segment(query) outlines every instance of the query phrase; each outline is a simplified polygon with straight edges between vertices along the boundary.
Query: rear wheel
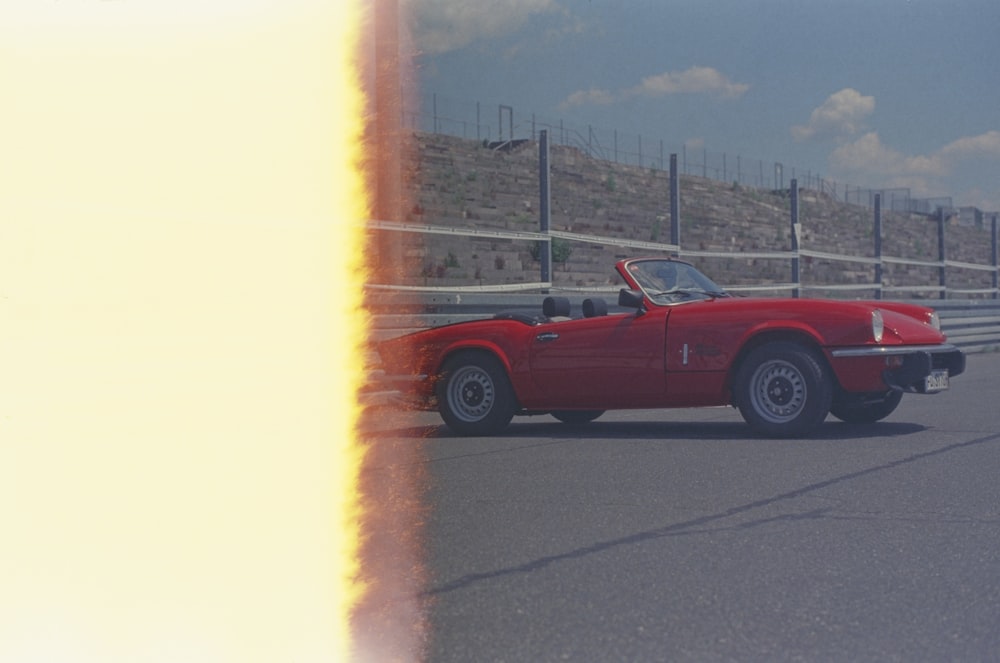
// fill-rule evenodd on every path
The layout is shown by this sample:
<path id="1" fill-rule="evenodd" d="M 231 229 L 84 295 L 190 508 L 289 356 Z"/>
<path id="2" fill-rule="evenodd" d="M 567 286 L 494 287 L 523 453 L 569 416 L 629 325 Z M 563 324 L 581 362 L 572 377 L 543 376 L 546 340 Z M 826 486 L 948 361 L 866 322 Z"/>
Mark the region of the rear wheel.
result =
<path id="1" fill-rule="evenodd" d="M 773 342 L 755 349 L 746 357 L 737 373 L 734 384 L 734 396 L 742 416 L 755 432 L 772 437 L 791 437 L 805 435 L 820 425 L 830 411 L 832 396 L 832 380 L 822 362 L 805 347 L 792 342 Z"/>
<path id="2" fill-rule="evenodd" d="M 446 360 L 437 385 L 437 396 L 439 412 L 446 424 L 456 433 L 477 436 L 497 433 L 509 424 L 515 409 L 515 400 L 510 382 L 502 365 L 495 357 L 481 353 L 462 353 Z"/>
<path id="3" fill-rule="evenodd" d="M 552 411 L 551 415 L 560 421 L 566 424 L 575 425 L 588 423 L 594 420 L 604 414 L 605 410 L 560 410 L 556 411 Z"/>
<path id="4" fill-rule="evenodd" d="M 899 404 L 903 395 L 903 391 L 893 390 L 879 396 L 862 396 L 850 394 L 846 395 L 831 406 L 831 414 L 843 421 L 849 423 L 872 423 L 882 420 L 894 411 Z"/>

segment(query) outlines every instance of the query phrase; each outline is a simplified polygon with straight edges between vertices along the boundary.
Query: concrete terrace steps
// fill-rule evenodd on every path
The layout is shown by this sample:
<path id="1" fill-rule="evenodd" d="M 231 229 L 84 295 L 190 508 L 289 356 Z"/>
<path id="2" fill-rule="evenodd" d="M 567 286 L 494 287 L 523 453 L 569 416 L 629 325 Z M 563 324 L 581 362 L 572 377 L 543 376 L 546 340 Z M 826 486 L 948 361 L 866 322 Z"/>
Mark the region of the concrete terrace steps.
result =
<path id="1" fill-rule="evenodd" d="M 537 143 L 528 142 L 509 152 L 486 149 L 477 141 L 433 134 L 416 134 L 417 170 L 411 181 L 413 211 L 408 218 L 416 223 L 464 228 L 537 231 L 538 225 Z M 574 147 L 551 146 L 552 229 L 616 238 L 670 241 L 668 173 L 593 159 Z M 790 250 L 791 233 L 787 195 L 684 174 L 681 178 L 681 247 L 694 250 L 775 252 Z M 414 282 L 441 287 L 538 281 L 538 263 L 531 258 L 531 242 L 403 233 L 407 256 L 413 261 Z M 801 241 L 803 248 L 836 254 L 869 256 L 873 254 L 872 210 L 839 202 L 815 191 L 800 191 Z M 936 225 L 928 217 L 883 211 L 883 255 L 933 261 L 937 259 Z M 567 265 L 554 265 L 553 279 L 574 284 L 603 286 L 615 258 L 641 251 L 574 242 Z M 744 283 L 747 276 L 788 281 L 790 264 L 783 260 L 746 260 L 735 257 L 723 260 L 693 260 L 721 284 Z M 874 268 L 868 264 L 805 257 L 801 264 L 803 279 L 826 283 L 863 283 L 873 278 Z M 988 265 L 989 239 L 980 228 L 948 227 L 948 259 Z M 885 283 L 904 287 L 937 282 L 936 268 L 885 263 L 883 269 Z M 948 287 L 989 288 L 989 272 L 951 269 Z M 452 254 L 462 267 L 442 267 Z"/>

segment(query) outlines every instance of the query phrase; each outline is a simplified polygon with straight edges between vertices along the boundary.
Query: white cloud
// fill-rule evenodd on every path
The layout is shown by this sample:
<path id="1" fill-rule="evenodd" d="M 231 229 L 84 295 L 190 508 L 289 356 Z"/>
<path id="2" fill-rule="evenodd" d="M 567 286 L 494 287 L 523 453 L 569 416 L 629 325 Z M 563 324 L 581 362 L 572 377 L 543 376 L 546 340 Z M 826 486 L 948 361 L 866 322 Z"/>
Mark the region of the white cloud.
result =
<path id="1" fill-rule="evenodd" d="M 854 141 L 840 146 L 829 157 L 830 167 L 837 178 L 855 182 L 869 182 L 873 187 L 909 188 L 916 197 L 945 195 L 955 189 L 954 177 L 959 169 L 967 166 L 974 167 L 974 160 L 984 158 L 1000 159 L 1000 131 L 993 130 L 976 136 L 962 137 L 927 155 L 906 155 L 882 143 L 877 132 L 869 132 Z M 993 198 L 980 194 L 981 202 L 992 204 Z M 988 204 L 984 209 L 993 209 Z"/>
<path id="2" fill-rule="evenodd" d="M 984 156 L 989 157 L 1000 157 L 1000 131 L 993 130 L 976 136 L 960 138 L 943 147 L 940 151 L 941 155 L 950 159 L 960 159 Z"/>
<path id="3" fill-rule="evenodd" d="M 640 85 L 629 90 L 628 94 L 635 96 L 657 97 L 673 94 L 687 94 L 708 93 L 717 94 L 727 97 L 740 97 L 749 89 L 749 85 L 732 82 L 728 77 L 713 68 L 707 67 L 692 67 L 682 72 L 668 72 L 644 78 Z"/>
<path id="4" fill-rule="evenodd" d="M 791 128 L 792 135 L 798 142 L 812 138 L 841 137 L 854 135 L 863 129 L 863 120 L 875 110 L 875 98 L 871 96 L 864 96 L 852 88 L 845 88 L 829 96 L 824 103 L 812 111 L 808 123 L 804 125 L 796 125 Z"/>
<path id="5" fill-rule="evenodd" d="M 413 16 L 414 36 L 418 48 L 422 53 L 435 54 L 443 53 L 461 48 L 479 40 L 494 38 L 516 31 L 536 15 L 560 11 L 555 0 L 493 0 L 488 3 L 471 0 L 413 0 L 409 4 Z"/>
<path id="6" fill-rule="evenodd" d="M 740 97 L 749 89 L 750 85 L 732 82 L 727 76 L 713 68 L 696 66 L 680 72 L 667 72 L 643 78 L 638 85 L 615 92 L 599 89 L 582 90 L 572 93 L 560 105 L 561 109 L 587 104 L 600 104 L 604 105 L 637 97 L 655 98 L 676 94 L 713 94 L 728 98 Z"/>
<path id="7" fill-rule="evenodd" d="M 594 88 L 587 90 L 580 90 L 573 93 L 562 102 L 561 107 L 565 108 L 586 105 L 605 105 L 613 103 L 616 100 L 614 95 L 610 91 Z"/>
<path id="8" fill-rule="evenodd" d="M 853 142 L 840 146 L 830 155 L 829 162 L 833 172 L 845 181 L 864 182 L 875 188 L 908 188 L 916 197 L 928 197 L 940 194 L 948 188 L 942 186 L 941 180 L 948 175 L 945 163 L 937 156 L 908 156 L 882 143 L 877 132 L 869 132 Z"/>
<path id="9" fill-rule="evenodd" d="M 907 156 L 882 143 L 877 132 L 869 132 L 857 140 L 838 147 L 830 156 L 830 166 L 839 171 L 859 174 L 889 176 L 913 175 L 922 176 L 944 176 L 948 171 L 946 164 L 939 154 L 927 156 Z"/>

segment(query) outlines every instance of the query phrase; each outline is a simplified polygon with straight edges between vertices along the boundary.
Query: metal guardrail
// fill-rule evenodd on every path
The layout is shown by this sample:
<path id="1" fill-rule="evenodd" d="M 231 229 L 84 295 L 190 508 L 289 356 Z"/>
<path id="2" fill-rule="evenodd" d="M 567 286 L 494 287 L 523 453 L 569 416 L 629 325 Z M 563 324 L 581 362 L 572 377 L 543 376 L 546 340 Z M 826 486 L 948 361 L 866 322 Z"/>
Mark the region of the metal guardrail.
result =
<path id="1" fill-rule="evenodd" d="M 983 352 L 992 352 L 1000 350 L 1000 300 L 953 300 L 937 301 L 927 304 L 925 299 L 918 302 L 930 305 L 938 311 L 944 333 L 948 336 L 949 341 L 968 353 Z"/>

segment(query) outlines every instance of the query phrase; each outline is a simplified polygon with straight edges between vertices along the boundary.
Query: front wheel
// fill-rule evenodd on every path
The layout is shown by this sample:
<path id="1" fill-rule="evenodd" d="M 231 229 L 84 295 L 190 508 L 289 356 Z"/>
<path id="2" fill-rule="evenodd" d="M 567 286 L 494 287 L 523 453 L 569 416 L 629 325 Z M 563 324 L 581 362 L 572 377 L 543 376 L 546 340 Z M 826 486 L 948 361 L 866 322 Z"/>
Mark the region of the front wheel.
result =
<path id="1" fill-rule="evenodd" d="M 495 357 L 489 355 L 465 353 L 448 359 L 442 368 L 437 387 L 438 406 L 441 417 L 452 430 L 459 434 L 477 436 L 497 433 L 509 424 L 515 410 L 515 400 L 510 382 L 503 367 Z"/>
<path id="2" fill-rule="evenodd" d="M 847 395 L 833 404 L 831 408 L 831 414 L 844 422 L 861 424 L 872 423 L 882 420 L 894 411 L 899 404 L 903 395 L 902 391 L 894 390 L 875 398 L 852 395 Z"/>
<path id="3" fill-rule="evenodd" d="M 743 417 L 755 432 L 771 437 L 792 437 L 806 435 L 822 423 L 830 411 L 833 390 L 831 377 L 824 364 L 811 352 L 802 346 L 791 342 L 774 342 L 757 348 L 749 353 L 737 372 L 734 384 L 734 397 Z"/>

